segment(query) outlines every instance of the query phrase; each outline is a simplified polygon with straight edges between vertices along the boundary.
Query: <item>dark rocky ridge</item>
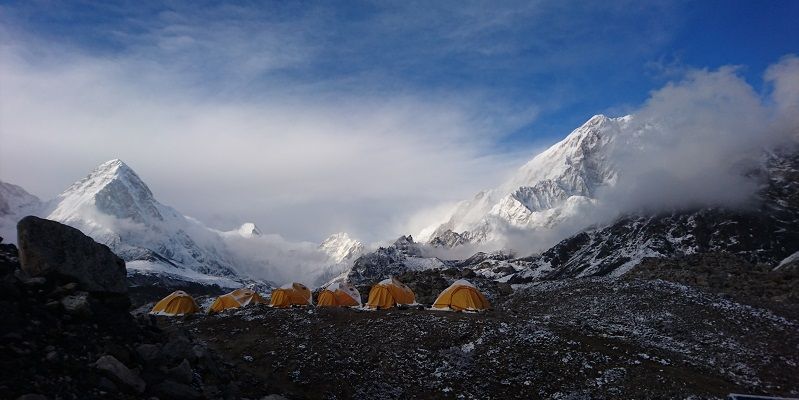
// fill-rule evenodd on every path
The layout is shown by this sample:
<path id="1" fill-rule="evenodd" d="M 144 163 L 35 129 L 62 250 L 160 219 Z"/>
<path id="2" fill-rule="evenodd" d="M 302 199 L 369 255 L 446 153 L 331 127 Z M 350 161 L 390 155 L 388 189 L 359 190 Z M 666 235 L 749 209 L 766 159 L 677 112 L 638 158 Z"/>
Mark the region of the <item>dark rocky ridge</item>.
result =
<path id="1" fill-rule="evenodd" d="M 37 254 L 37 246 L 27 246 L 28 260 L 34 259 L 49 268 L 22 270 L 16 246 L 0 243 L 0 306 L 3 310 L 3 322 L 0 327 L 0 398 L 13 399 L 36 395 L 54 399 L 133 399 L 154 397 L 166 399 L 240 398 L 235 374 L 210 351 L 185 330 L 177 328 L 166 331 L 153 324 L 149 318 L 134 318 L 128 311 L 128 294 L 97 291 L 87 276 L 75 276 L 73 267 L 57 260 L 67 260 L 88 270 L 103 273 L 102 268 L 116 268 L 108 263 L 107 248 L 78 243 L 75 247 L 63 249 L 52 248 Z M 75 242 L 58 239 L 73 236 L 72 228 L 48 221 L 46 230 L 29 229 L 26 235 L 51 235 L 47 237 L 27 237 L 25 243 L 49 243 L 56 245 Z M 113 288 L 119 287 L 120 283 L 106 280 L 107 276 L 101 281 Z M 121 278 L 121 285 L 125 285 L 124 273 Z M 88 265 L 99 260 L 100 265 Z M 66 265 L 66 271 L 59 270 Z"/>
<path id="2" fill-rule="evenodd" d="M 127 292 L 126 273 L 125 262 L 117 256 L 106 246 L 98 243 L 77 229 L 52 221 L 32 216 L 28 216 L 19 221 L 18 228 L 19 257 L 23 271 L 32 276 L 42 276 L 59 275 L 79 283 L 84 290 L 95 292 L 120 294 Z"/>
<path id="3" fill-rule="evenodd" d="M 635 267 L 644 257 L 672 258 L 684 255 L 721 252 L 735 255 L 753 264 L 763 263 L 774 267 L 786 257 L 799 250 L 799 152 L 793 151 L 773 154 L 766 160 L 764 169 L 751 173 L 763 183 L 752 207 L 736 209 L 714 207 L 625 216 L 606 226 L 592 228 L 564 240 L 543 253 L 533 264 L 512 278 L 511 282 L 527 282 L 538 279 L 561 279 L 566 277 L 617 275 Z"/>

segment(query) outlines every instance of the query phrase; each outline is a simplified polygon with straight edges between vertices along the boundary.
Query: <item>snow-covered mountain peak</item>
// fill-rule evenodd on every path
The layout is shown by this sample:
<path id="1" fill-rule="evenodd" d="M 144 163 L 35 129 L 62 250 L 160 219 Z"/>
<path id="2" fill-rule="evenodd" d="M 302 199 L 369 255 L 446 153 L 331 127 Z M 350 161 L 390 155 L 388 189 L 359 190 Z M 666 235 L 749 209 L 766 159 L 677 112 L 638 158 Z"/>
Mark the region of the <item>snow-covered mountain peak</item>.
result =
<path id="1" fill-rule="evenodd" d="M 69 221 L 78 216 L 88 208 L 94 208 L 102 213 L 122 219 L 129 219 L 135 222 L 148 225 L 156 221 L 164 221 L 163 208 L 158 204 L 149 188 L 129 166 L 119 159 L 115 159 L 105 162 L 97 167 L 86 177 L 76 182 L 56 198 L 57 205 L 50 214 L 51 219 L 62 221 Z"/>
<path id="2" fill-rule="evenodd" d="M 334 263 L 339 263 L 345 260 L 350 260 L 355 258 L 363 252 L 364 248 L 363 244 L 359 241 L 350 237 L 346 232 L 340 232 L 331 235 L 320 244 L 319 249 L 326 253 Z"/>
<path id="3" fill-rule="evenodd" d="M 242 236 L 248 238 L 261 236 L 263 234 L 261 230 L 253 223 L 248 222 L 243 224 L 238 228 L 237 232 Z"/>
<path id="4" fill-rule="evenodd" d="M 452 213 L 449 221 L 433 229 L 427 227 L 426 232 L 435 232 L 427 239 L 434 240 L 450 231 L 449 235 L 458 234 L 459 240 L 440 240 L 435 243 L 463 243 L 469 241 L 489 241 L 502 239 L 496 234 L 506 229 L 505 225 L 518 229 L 530 229 L 551 228 L 564 219 L 576 213 L 576 209 L 589 205 L 600 187 L 616 184 L 617 172 L 613 157 L 615 146 L 633 136 L 629 129 L 633 116 L 611 118 L 600 114 L 592 117 L 562 140 L 537 155 L 517 170 L 512 177 L 496 189 L 480 192 L 472 200 L 460 203 Z"/>

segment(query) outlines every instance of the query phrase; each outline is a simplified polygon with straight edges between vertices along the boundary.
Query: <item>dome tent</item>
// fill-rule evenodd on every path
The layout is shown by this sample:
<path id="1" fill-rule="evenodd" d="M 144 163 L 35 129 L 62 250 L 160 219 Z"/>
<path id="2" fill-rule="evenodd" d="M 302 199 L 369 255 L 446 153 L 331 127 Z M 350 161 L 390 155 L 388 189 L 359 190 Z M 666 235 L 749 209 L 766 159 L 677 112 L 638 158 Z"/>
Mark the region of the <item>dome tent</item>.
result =
<path id="1" fill-rule="evenodd" d="M 247 288 L 240 288 L 229 293 L 218 297 L 208 309 L 209 314 L 223 311 L 223 310 L 242 307 L 251 304 L 263 304 L 267 303 L 258 293 L 251 289 Z"/>
<path id="2" fill-rule="evenodd" d="M 348 282 L 335 282 L 324 288 L 319 294 L 317 298 L 317 306 L 345 306 L 343 307 L 359 306 L 362 304 L 360 294 L 357 289 Z"/>
<path id="3" fill-rule="evenodd" d="M 194 299 L 191 296 L 184 292 L 179 290 L 172 293 L 156 303 L 150 313 L 155 315 L 178 316 L 196 313 L 200 310 Z"/>
<path id="4" fill-rule="evenodd" d="M 312 304 L 312 295 L 310 290 L 303 284 L 294 282 L 286 285 L 272 291 L 270 305 L 272 307 L 283 308 L 295 305 L 300 305 L 304 306 Z"/>
<path id="5" fill-rule="evenodd" d="M 435 301 L 432 308 L 447 309 L 458 311 L 468 310 L 469 311 L 476 311 L 488 309 L 490 305 L 483 294 L 479 290 L 476 286 L 465 280 L 457 280 L 440 294 Z"/>
<path id="6" fill-rule="evenodd" d="M 208 309 L 208 314 L 217 313 L 229 309 L 233 309 L 240 308 L 241 304 L 234 298 L 228 294 L 217 297 Z"/>
<path id="7" fill-rule="evenodd" d="M 395 278 L 391 277 L 376 284 L 371 288 L 366 306 L 370 308 L 380 309 L 391 308 L 398 304 L 411 304 L 415 303 L 415 294 L 410 288 L 399 281 Z"/>

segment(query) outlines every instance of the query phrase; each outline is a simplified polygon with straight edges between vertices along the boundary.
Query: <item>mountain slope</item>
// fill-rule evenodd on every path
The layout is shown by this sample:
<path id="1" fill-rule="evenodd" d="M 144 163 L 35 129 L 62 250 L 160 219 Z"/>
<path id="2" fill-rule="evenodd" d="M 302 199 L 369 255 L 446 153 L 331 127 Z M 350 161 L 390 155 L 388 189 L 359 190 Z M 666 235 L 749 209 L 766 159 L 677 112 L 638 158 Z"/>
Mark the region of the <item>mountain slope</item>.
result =
<path id="1" fill-rule="evenodd" d="M 346 280 L 357 285 L 364 284 L 369 284 L 410 271 L 418 271 L 446 267 L 446 263 L 438 258 L 424 256 L 421 244 L 415 243 L 411 235 L 402 236 L 389 246 L 381 247 L 372 252 L 366 253 L 354 260 L 351 267 L 343 271 L 338 277 L 334 278 L 331 282 Z"/>
<path id="2" fill-rule="evenodd" d="M 509 228 L 531 230 L 552 228 L 569 219 L 579 216 L 584 208 L 592 205 L 597 192 L 601 187 L 614 184 L 618 173 L 611 156 L 613 147 L 628 144 L 635 136 L 628 131 L 632 117 L 610 118 L 597 114 L 568 135 L 565 139 L 539 154 L 518 170 L 512 178 L 497 188 L 479 193 L 471 200 L 459 203 L 446 223 L 426 229 L 427 239 L 439 245 L 443 243 L 461 244 L 466 241 L 477 242 L 502 241 L 502 231 Z M 452 234 L 447 231 L 458 234 L 463 238 L 452 242 Z"/>
<path id="3" fill-rule="evenodd" d="M 514 276 L 511 281 L 518 282 L 539 278 L 552 279 L 584 276 L 621 275 L 637 265 L 646 257 L 668 258 L 694 254 L 718 252 L 733 254 L 752 263 L 764 263 L 774 267 L 799 249 L 799 152 L 771 153 L 765 161 L 764 169 L 759 172 L 764 183 L 759 191 L 757 206 L 739 210 L 715 207 L 690 210 L 678 210 L 651 215 L 643 214 L 625 216 L 606 226 L 593 228 L 563 240 L 542 254 L 533 264 Z"/>
<path id="4" fill-rule="evenodd" d="M 340 232 L 332 235 L 327 238 L 320 244 L 319 249 L 321 250 L 330 256 L 332 262 L 336 263 L 340 263 L 346 260 L 351 260 L 358 257 L 364 250 L 364 246 L 360 241 L 353 239 L 345 232 Z"/>
<path id="5" fill-rule="evenodd" d="M 0 235 L 5 243 L 16 243 L 16 225 L 19 220 L 25 216 L 30 215 L 39 215 L 43 208 L 43 204 L 39 198 L 29 193 L 19 186 L 0 181 Z"/>
<path id="6" fill-rule="evenodd" d="M 100 165 L 86 177 L 74 183 L 53 201 L 47 218 L 76 227 L 99 242 L 107 245 L 127 262 L 129 272 L 134 272 L 177 275 L 192 281 L 204 281 L 230 286 L 236 285 L 232 278 L 238 277 L 232 256 L 227 253 L 217 234 L 197 221 L 184 216 L 172 208 L 158 202 L 148 187 L 133 170 L 120 160 L 112 160 Z"/>

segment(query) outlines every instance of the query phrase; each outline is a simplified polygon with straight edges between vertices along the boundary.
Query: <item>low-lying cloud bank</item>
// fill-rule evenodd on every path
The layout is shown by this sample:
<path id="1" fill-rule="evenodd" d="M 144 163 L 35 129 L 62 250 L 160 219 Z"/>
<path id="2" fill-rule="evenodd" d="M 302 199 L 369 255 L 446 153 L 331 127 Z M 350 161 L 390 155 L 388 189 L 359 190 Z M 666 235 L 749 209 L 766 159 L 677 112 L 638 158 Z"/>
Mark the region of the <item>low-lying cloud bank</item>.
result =
<path id="1" fill-rule="evenodd" d="M 757 166 L 765 151 L 785 145 L 795 140 L 798 132 L 796 97 L 799 93 L 796 82 L 799 77 L 799 57 L 787 56 L 766 70 L 765 79 L 771 86 L 769 94 L 760 95 L 729 66 L 715 71 L 692 71 L 681 81 L 669 84 L 653 93 L 643 106 L 635 112 L 628 132 L 631 136 L 612 155 L 619 172 L 618 183 L 599 194 L 600 206 L 618 214 L 638 209 L 662 209 L 707 206 L 739 207 L 748 205 L 759 183 L 745 176 L 747 171 Z"/>

